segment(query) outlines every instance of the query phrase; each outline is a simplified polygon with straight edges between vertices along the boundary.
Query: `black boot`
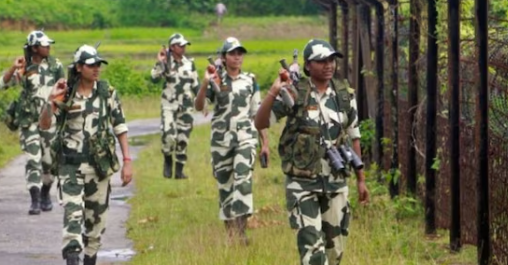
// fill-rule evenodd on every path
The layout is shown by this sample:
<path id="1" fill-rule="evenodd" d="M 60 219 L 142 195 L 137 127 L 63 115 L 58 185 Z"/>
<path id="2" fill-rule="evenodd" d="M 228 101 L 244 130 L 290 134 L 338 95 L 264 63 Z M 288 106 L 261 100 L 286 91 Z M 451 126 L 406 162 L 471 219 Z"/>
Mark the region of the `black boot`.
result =
<path id="1" fill-rule="evenodd" d="M 37 187 L 32 187 L 31 189 L 30 187 L 31 204 L 28 213 L 30 215 L 39 215 L 40 213 L 40 189 Z"/>
<path id="2" fill-rule="evenodd" d="M 165 155 L 164 158 L 164 167 L 163 174 L 165 178 L 172 178 L 172 166 L 173 168 L 172 156 L 170 155 Z"/>
<path id="3" fill-rule="evenodd" d="M 43 184 L 42 188 L 41 189 L 41 193 L 40 197 L 41 199 L 40 203 L 40 207 L 42 211 L 51 211 L 52 209 L 52 203 L 50 194 L 50 190 L 52 185 L 52 183 L 48 184 Z"/>
<path id="4" fill-rule="evenodd" d="M 183 170 L 184 164 L 176 162 L 175 178 L 178 179 L 186 179 L 187 177 L 183 172 Z"/>
<path id="5" fill-rule="evenodd" d="M 83 262 L 84 261 L 83 265 L 96 265 L 96 261 L 97 257 L 96 255 L 89 257 L 91 256 L 86 255 L 85 254 Z"/>
<path id="6" fill-rule="evenodd" d="M 66 264 L 69 265 L 79 265 L 80 261 L 79 257 L 79 253 L 77 252 L 71 252 L 66 255 Z"/>

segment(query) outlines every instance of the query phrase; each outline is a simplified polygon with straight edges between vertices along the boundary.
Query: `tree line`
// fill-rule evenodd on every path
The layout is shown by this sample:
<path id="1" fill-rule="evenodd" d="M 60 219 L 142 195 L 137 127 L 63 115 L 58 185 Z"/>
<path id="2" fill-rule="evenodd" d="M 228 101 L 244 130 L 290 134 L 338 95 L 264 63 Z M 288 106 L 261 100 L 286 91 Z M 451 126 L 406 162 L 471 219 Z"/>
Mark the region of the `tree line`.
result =
<path id="1" fill-rule="evenodd" d="M 183 26 L 199 28 L 208 24 L 215 15 L 214 9 L 219 0 L 89 0 L 85 1 L 79 0 L 40 0 L 36 1 L 2 0 L 0 4 L 0 22 L 21 23 L 32 25 L 37 27 L 70 29 L 79 28 L 100 28 L 138 26 L 156 27 L 160 26 L 179 27 Z M 319 6 L 312 0 L 272 0 L 268 1 L 252 0 L 221 0 L 227 7 L 227 16 L 289 16 L 314 15 L 322 12 Z"/>

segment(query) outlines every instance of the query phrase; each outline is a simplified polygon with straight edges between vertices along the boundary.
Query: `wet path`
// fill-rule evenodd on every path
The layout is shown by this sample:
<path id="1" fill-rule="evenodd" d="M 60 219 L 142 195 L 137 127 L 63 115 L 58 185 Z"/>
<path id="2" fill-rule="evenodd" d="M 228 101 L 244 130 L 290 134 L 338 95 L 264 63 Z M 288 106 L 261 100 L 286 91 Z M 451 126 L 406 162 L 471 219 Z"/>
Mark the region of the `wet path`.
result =
<path id="1" fill-rule="evenodd" d="M 63 210 L 56 200 L 56 184 L 51 191 L 51 195 L 53 202 L 53 210 L 49 212 L 43 212 L 37 216 L 29 216 L 27 213 L 30 202 L 29 194 L 25 187 L 24 172 L 26 156 L 19 156 L 12 161 L 4 168 L 0 169 L 0 265 L 45 265 L 64 264 L 60 253 L 61 243 Z M 102 240 L 103 244 L 99 253 L 98 264 L 104 265 L 108 264 L 122 264 L 136 254 L 132 249 L 132 242 L 126 238 L 125 222 L 128 218 L 130 207 L 125 201 L 134 193 L 134 184 L 122 188 L 119 173 L 112 176 L 112 192 L 109 212 L 107 218 L 107 228 Z M 138 120 L 129 123 L 129 137 L 159 133 L 159 119 L 151 119 L 149 120 Z M 142 147 L 138 146 L 130 146 L 131 157 L 135 160 Z M 200 124 L 209 121 L 200 114 L 195 114 L 195 123 Z"/>

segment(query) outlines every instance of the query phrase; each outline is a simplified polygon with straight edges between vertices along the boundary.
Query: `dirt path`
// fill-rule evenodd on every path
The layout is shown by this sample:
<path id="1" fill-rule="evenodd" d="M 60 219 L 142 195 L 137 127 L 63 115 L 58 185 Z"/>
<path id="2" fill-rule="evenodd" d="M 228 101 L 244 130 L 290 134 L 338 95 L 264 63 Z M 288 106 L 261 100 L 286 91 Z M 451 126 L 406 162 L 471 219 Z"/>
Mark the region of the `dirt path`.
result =
<path id="1" fill-rule="evenodd" d="M 4 168 L 0 169 L 0 264 L 21 265 L 44 265 L 65 264 L 60 255 L 63 211 L 56 200 L 56 190 L 54 185 L 51 191 L 52 198 L 54 205 L 53 212 L 43 212 L 38 216 L 31 216 L 27 214 L 29 203 L 29 194 L 25 187 L 24 172 L 26 156 L 19 156 L 12 161 Z M 125 202 L 126 198 L 131 197 L 134 191 L 134 184 L 122 188 L 119 174 L 115 174 L 111 179 L 112 191 L 110 206 L 107 221 L 107 230 L 103 238 L 103 244 L 98 256 L 98 264 L 122 264 L 133 256 L 132 243 L 126 236 L 125 223 L 129 214 L 130 206 Z M 137 120 L 129 123 L 129 137 L 159 133 L 159 119 L 152 119 L 148 120 Z M 195 114 L 195 124 L 201 124 L 207 122 L 211 115 L 206 119 L 200 114 Z M 142 147 L 138 146 L 130 146 L 132 158 L 136 159 L 138 153 Z"/>

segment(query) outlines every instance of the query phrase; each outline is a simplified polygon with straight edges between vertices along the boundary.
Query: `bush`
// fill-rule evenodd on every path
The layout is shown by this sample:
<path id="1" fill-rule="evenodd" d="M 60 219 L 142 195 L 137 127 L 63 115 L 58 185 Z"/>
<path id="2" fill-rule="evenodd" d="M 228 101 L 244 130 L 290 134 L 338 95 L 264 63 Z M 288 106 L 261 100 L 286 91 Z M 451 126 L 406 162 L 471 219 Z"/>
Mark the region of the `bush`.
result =
<path id="1" fill-rule="evenodd" d="M 161 94 L 161 84 L 154 84 L 151 82 L 149 74 L 134 70 L 134 65 L 128 60 L 124 59 L 120 59 L 110 63 L 105 70 L 103 74 L 103 78 L 108 80 L 111 84 L 113 86 L 118 90 L 121 95 L 134 95 L 138 96 L 152 94 Z"/>

